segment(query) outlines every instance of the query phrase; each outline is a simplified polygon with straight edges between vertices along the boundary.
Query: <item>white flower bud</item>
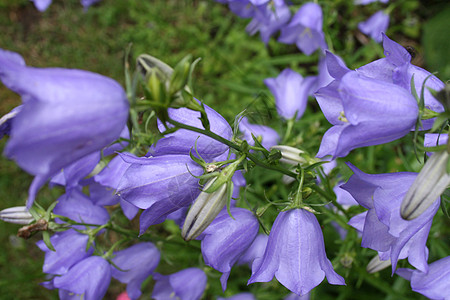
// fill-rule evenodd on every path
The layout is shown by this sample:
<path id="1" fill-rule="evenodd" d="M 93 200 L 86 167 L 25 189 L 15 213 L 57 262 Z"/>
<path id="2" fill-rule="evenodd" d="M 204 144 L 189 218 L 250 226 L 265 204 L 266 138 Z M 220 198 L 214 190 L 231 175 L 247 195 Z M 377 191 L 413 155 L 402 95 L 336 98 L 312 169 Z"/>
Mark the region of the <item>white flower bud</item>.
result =
<path id="1" fill-rule="evenodd" d="M 271 149 L 276 149 L 280 151 L 282 155 L 282 157 L 279 162 L 281 162 L 293 165 L 302 164 L 307 163 L 306 159 L 301 156 L 304 152 L 304 151 L 298 149 L 290 146 L 282 145 L 276 145 L 271 147 Z"/>
<path id="2" fill-rule="evenodd" d="M 183 226 L 181 236 L 187 241 L 194 239 L 200 235 L 216 217 L 226 204 L 227 196 L 226 189 L 227 191 L 227 184 L 225 183 L 220 186 L 217 190 L 211 193 L 204 192 L 215 182 L 216 178 L 213 178 L 207 182 L 204 188 L 191 207 L 187 215 Z"/>
<path id="3" fill-rule="evenodd" d="M 376 255 L 369 263 L 366 268 L 366 271 L 371 274 L 382 270 L 390 266 L 391 265 L 391 261 L 390 259 L 386 260 L 380 260 L 380 259 L 378 255 Z"/>
<path id="4" fill-rule="evenodd" d="M 411 186 L 404 198 L 401 207 L 401 215 L 403 219 L 408 220 L 414 219 L 421 215 L 427 208 L 433 204 L 436 200 L 445 190 L 450 183 L 450 176 L 447 172 L 447 163 L 449 156 L 448 151 L 445 150 L 435 153 L 429 158 Z"/>
<path id="5" fill-rule="evenodd" d="M 0 220 L 11 223 L 25 225 L 29 224 L 34 221 L 33 217 L 25 206 L 20 206 L 16 207 L 13 207 L 5 209 L 1 211 L 0 212 Z"/>

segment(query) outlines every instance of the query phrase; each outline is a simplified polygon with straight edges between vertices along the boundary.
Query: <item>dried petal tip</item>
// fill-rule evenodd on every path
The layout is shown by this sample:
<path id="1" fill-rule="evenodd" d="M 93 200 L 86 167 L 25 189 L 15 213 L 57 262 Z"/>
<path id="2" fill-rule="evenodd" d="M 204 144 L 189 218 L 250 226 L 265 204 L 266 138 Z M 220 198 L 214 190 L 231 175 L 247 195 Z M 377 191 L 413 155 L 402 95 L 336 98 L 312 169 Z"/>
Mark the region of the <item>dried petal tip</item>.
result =
<path id="1" fill-rule="evenodd" d="M 33 217 L 25 206 L 16 206 L 18 207 L 13 207 L 5 209 L 1 211 L 0 212 L 0 220 L 11 223 L 25 225 L 29 224 L 34 221 Z"/>
<path id="2" fill-rule="evenodd" d="M 405 196 L 401 206 L 401 215 L 403 219 L 408 220 L 414 219 L 421 215 L 430 205 L 434 203 L 445 190 L 450 183 L 450 174 L 447 173 L 446 169 L 449 156 L 447 151 L 443 150 L 432 155 L 426 163 Z"/>
<path id="3" fill-rule="evenodd" d="M 200 235 L 211 223 L 216 217 L 225 205 L 227 197 L 227 184 L 225 183 L 220 186 L 219 189 L 211 193 L 204 192 L 216 181 L 216 177 L 207 182 L 204 188 L 191 207 L 187 215 L 183 226 L 181 236 L 187 241 L 194 239 Z"/>
<path id="4" fill-rule="evenodd" d="M 377 254 L 369 263 L 366 268 L 366 271 L 371 274 L 374 273 L 378 272 L 392 265 L 390 259 L 386 260 L 380 260 L 379 256 Z"/>

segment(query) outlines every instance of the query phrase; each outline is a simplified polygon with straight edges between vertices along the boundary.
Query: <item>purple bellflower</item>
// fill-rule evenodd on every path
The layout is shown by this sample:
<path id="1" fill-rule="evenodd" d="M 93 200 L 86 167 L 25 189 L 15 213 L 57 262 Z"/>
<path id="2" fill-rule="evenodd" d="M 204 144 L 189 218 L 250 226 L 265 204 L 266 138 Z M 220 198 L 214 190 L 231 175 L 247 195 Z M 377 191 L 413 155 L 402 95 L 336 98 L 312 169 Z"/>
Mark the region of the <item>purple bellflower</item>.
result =
<path id="1" fill-rule="evenodd" d="M 134 300 L 139 298 L 142 294 L 141 289 L 141 285 L 145 279 L 153 273 L 159 262 L 160 254 L 157 248 L 150 242 L 136 244 L 126 249 L 114 253 L 115 257 L 111 261 L 123 271 L 119 270 L 113 266 L 111 266 L 111 273 L 113 278 L 115 278 L 121 282 L 127 284 L 127 293 L 130 299 Z"/>
<path id="2" fill-rule="evenodd" d="M 262 125 L 254 124 L 250 123 L 246 117 L 243 117 L 239 123 L 239 129 L 243 134 L 242 139 L 246 140 L 249 145 L 254 145 L 254 141 L 252 137 L 252 134 L 260 141 L 264 148 L 269 149 L 273 146 L 277 145 L 280 140 L 280 137 L 277 132 L 273 129 L 269 127 Z"/>
<path id="3" fill-rule="evenodd" d="M 97 300 L 103 298 L 109 286 L 111 279 L 111 269 L 109 263 L 103 258 L 99 256 L 91 256 L 77 263 L 66 273 L 59 277 L 55 277 L 53 280 L 53 287 L 60 289 L 59 292 L 60 299 L 74 299 L 73 293 L 85 300 Z"/>
<path id="4" fill-rule="evenodd" d="M 262 282 L 269 282 L 275 276 L 280 283 L 294 293 L 301 296 L 307 294 L 312 289 L 322 282 L 325 276 L 330 284 L 344 285 L 345 283 L 343 278 L 335 272 L 331 263 L 326 256 L 322 232 L 319 224 L 315 216 L 310 212 L 303 209 L 295 209 L 282 212 L 277 216 L 270 233 L 268 243 L 263 257 L 260 263 L 254 263 L 255 269 L 252 269 L 252 276 L 247 283 Z"/>
<path id="5" fill-rule="evenodd" d="M 156 300 L 178 299 L 183 300 L 197 300 L 201 298 L 207 283 L 207 278 L 205 274 L 201 269 L 195 268 L 189 268 L 170 275 L 163 275 L 156 273 L 154 276 L 156 283 L 153 289 L 152 298 Z"/>
<path id="6" fill-rule="evenodd" d="M 10 137 L 5 149 L 5 155 L 17 162 L 19 166 L 36 177 L 30 187 L 27 207 L 31 206 L 37 191 L 47 180 L 68 165 L 89 154 L 100 150 L 118 138 L 125 125 L 128 114 L 128 103 L 125 92 L 117 82 L 101 75 L 85 71 L 53 68 L 44 69 L 27 67 L 22 57 L 10 51 L 0 50 L 0 78 L 7 87 L 22 96 L 22 108 L 12 121 L 12 125 Z"/>
<path id="7" fill-rule="evenodd" d="M 365 21 L 358 24 L 358 29 L 363 33 L 369 36 L 373 39 L 378 43 L 382 41 L 382 33 L 386 31 L 389 25 L 389 15 L 388 15 L 382 11 L 378 11 Z"/>
<path id="8" fill-rule="evenodd" d="M 258 221 L 249 210 L 241 208 L 231 208 L 232 219 L 226 210 L 222 210 L 212 223 L 204 231 L 199 238 L 202 240 L 201 248 L 205 264 L 223 273 L 221 280 L 222 287 L 225 292 L 227 281 L 233 265 L 237 262 L 239 258 L 250 246 L 258 233 L 259 225 Z"/>
<path id="9" fill-rule="evenodd" d="M 228 5 L 230 10 L 237 15 L 242 18 L 250 18 L 254 17 L 258 10 L 262 10 L 264 11 L 266 6 L 269 1 L 270 0 L 226 0 L 228 1 Z"/>
<path id="10" fill-rule="evenodd" d="M 310 299 L 310 295 L 309 293 L 302 296 L 297 295 L 293 293 L 290 294 L 283 299 L 284 300 L 308 300 Z"/>
<path id="11" fill-rule="evenodd" d="M 175 132 L 167 135 L 150 148 L 149 155 L 156 156 L 174 154 L 180 154 L 189 155 L 190 150 L 194 155 L 197 153 L 206 160 L 211 160 L 227 151 L 229 147 L 220 142 L 204 135 L 185 129 L 180 129 Z M 209 107 L 204 105 L 207 116 L 210 123 L 210 130 L 226 139 L 231 139 L 232 133 L 232 129 L 226 120 L 218 113 Z M 204 129 L 199 118 L 201 112 L 196 112 L 186 108 L 180 108 L 176 109 L 169 109 L 169 117 L 178 122 L 199 128 Z M 162 133 L 166 127 L 160 122 L 158 122 L 158 128 Z M 194 150 L 195 146 L 197 151 Z"/>
<path id="12" fill-rule="evenodd" d="M 357 5 L 364 5 L 369 4 L 375 2 L 388 3 L 389 0 L 356 0 L 353 2 Z"/>
<path id="13" fill-rule="evenodd" d="M 203 168 L 194 162 L 189 155 L 167 155 L 152 157 L 134 157 L 130 155 L 120 154 L 126 162 L 131 164 L 125 172 L 117 188 L 117 192 L 124 200 L 129 202 L 135 206 L 144 210 L 140 217 L 140 234 L 144 233 L 147 228 L 152 225 L 162 223 L 168 215 L 177 210 L 190 205 L 196 198 L 200 192 L 198 181 L 194 176 L 200 176 L 203 172 Z"/>
<path id="14" fill-rule="evenodd" d="M 400 208 L 402 200 L 418 173 L 403 172 L 384 174 L 366 174 L 352 165 L 348 164 L 354 174 L 350 178 L 347 183 L 341 186 L 344 190 L 348 191 L 359 204 L 369 210 L 350 219 L 349 224 L 362 232 L 362 242 L 360 246 L 378 251 L 381 260 L 391 260 L 393 273 L 396 268 L 398 260 L 407 257 L 411 265 L 424 272 L 428 271 L 427 259 L 428 253 L 426 242 L 434 215 L 439 207 L 439 201 L 437 201 L 420 216 L 412 221 L 405 221 L 400 215 Z"/>
<path id="15" fill-rule="evenodd" d="M 252 21 L 247 25 L 246 30 L 251 36 L 259 32 L 262 40 L 265 44 L 267 44 L 271 36 L 281 28 L 288 22 L 291 15 L 289 9 L 284 0 L 272 0 L 263 5 L 256 10 L 254 15 Z"/>
<path id="16" fill-rule="evenodd" d="M 293 17 L 289 24 L 285 26 L 281 29 L 281 34 L 278 40 L 279 42 L 287 44 L 293 44 L 295 43 L 300 50 L 307 55 L 311 55 L 316 50 L 320 48 L 321 50 L 327 49 L 324 34 L 322 30 L 323 16 L 321 7 L 316 3 L 308 2 L 301 7 Z"/>
<path id="17" fill-rule="evenodd" d="M 330 154 L 333 158 L 344 157 L 352 150 L 356 148 L 386 143 L 405 136 L 413 127 L 418 117 L 418 105 L 413 96 L 406 90 L 394 84 L 374 79 L 361 75 L 354 71 L 347 71 L 340 79 L 317 91 L 315 96 L 326 118 L 334 126 L 327 131 L 323 137 L 317 157 L 323 157 Z M 333 77 L 334 67 L 336 67 L 338 75 L 344 73 L 344 68 L 339 69 L 339 64 L 330 67 L 330 63 L 327 68 Z M 327 59 L 336 60 L 331 54 L 327 52 Z"/>
<path id="18" fill-rule="evenodd" d="M 446 300 L 450 299 L 450 256 L 448 256 L 439 260 L 429 264 L 429 269 L 427 273 L 422 272 L 418 270 L 404 269 L 399 269 L 395 272 L 402 277 L 410 281 L 412 290 L 421 294 L 431 299 L 438 300 Z"/>
<path id="19" fill-rule="evenodd" d="M 303 78 L 300 74 L 288 68 L 281 72 L 278 77 L 265 79 L 264 82 L 268 87 L 274 96 L 278 114 L 283 118 L 287 120 L 295 117 L 297 120 L 301 118 L 306 108 L 308 97 L 311 93 L 311 90 L 315 83 L 315 77 L 307 77 Z"/>
<path id="20" fill-rule="evenodd" d="M 261 259 L 263 257 L 267 244 L 268 240 L 268 236 L 264 234 L 258 234 L 250 246 L 239 259 L 237 262 L 238 265 L 244 264 L 248 264 L 249 267 L 253 269 L 252 265 L 257 259 Z"/>
<path id="21" fill-rule="evenodd" d="M 91 248 L 86 252 L 86 248 L 89 237 L 86 235 L 81 234 L 70 228 L 69 230 L 59 233 L 54 234 L 49 240 L 56 251 L 53 251 L 48 248 L 43 241 L 38 241 L 36 244 L 41 250 L 45 252 L 45 258 L 43 268 L 43 272 L 48 274 L 61 275 L 65 274 L 73 265 L 88 257 L 93 253 L 93 249 Z"/>

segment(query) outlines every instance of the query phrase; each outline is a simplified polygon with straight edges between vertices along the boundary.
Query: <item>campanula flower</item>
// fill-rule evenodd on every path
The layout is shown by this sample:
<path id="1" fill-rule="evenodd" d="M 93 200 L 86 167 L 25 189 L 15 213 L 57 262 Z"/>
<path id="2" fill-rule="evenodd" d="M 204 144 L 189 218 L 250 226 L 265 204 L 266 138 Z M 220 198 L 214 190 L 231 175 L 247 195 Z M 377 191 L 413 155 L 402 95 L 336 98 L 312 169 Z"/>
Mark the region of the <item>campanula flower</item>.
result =
<path id="1" fill-rule="evenodd" d="M 129 202 L 135 206 L 144 210 L 140 217 L 140 229 L 141 235 L 151 225 L 157 224 L 163 222 L 169 214 L 177 210 L 190 205 L 196 198 L 200 192 L 198 181 L 194 176 L 200 176 L 203 172 L 203 168 L 194 162 L 189 155 L 167 155 L 151 157 L 134 157 L 130 155 L 121 154 L 121 157 L 130 165 L 123 175 L 117 188 L 117 192 L 124 200 Z"/>
<path id="2" fill-rule="evenodd" d="M 300 50 L 307 55 L 311 55 L 316 49 L 326 49 L 327 47 L 322 29 L 323 17 L 321 7 L 316 3 L 308 2 L 301 7 L 293 17 L 289 24 L 285 26 L 281 29 L 281 34 L 278 41 L 282 43 L 291 44 L 295 43 Z"/>
<path id="3" fill-rule="evenodd" d="M 297 295 L 297 294 L 292 293 L 290 294 L 283 299 L 284 300 L 308 300 L 310 299 L 310 295 L 309 293 L 302 296 Z"/>
<path id="4" fill-rule="evenodd" d="M 152 294 L 152 298 L 156 300 L 178 299 L 183 300 L 196 300 L 200 299 L 205 289 L 207 281 L 207 278 L 205 274 L 201 269 L 195 268 L 189 268 L 170 275 L 162 275 L 157 273 L 153 276 L 156 281 Z"/>
<path id="5" fill-rule="evenodd" d="M 450 256 L 448 256 L 429 264 L 428 272 L 422 272 L 418 270 L 404 269 L 399 269 L 395 272 L 402 277 L 410 281 L 412 290 L 421 294 L 431 299 L 442 300 L 450 299 L 450 280 L 448 280 L 450 276 Z"/>
<path id="6" fill-rule="evenodd" d="M 85 300 L 97 300 L 103 298 L 109 286 L 111 279 L 111 271 L 109 263 L 103 258 L 99 256 L 91 256 L 79 262 L 69 269 L 69 271 L 61 276 L 53 278 L 53 283 L 54 287 L 60 289 L 59 293 L 60 299 L 73 299 L 73 294 L 74 294 Z"/>
<path id="7" fill-rule="evenodd" d="M 382 42 L 382 33 L 386 31 L 389 25 L 389 15 L 382 11 L 378 11 L 365 21 L 358 24 L 358 29 L 363 33 L 369 36 L 377 42 Z"/>
<path id="8" fill-rule="evenodd" d="M 86 71 L 54 68 L 46 69 L 27 67 L 22 57 L 15 53 L 0 49 L 0 78 L 7 87 L 22 96 L 22 108 L 12 121 L 10 137 L 5 148 L 5 155 L 16 161 L 19 166 L 29 173 L 36 176 L 30 188 L 27 206 L 31 206 L 37 191 L 47 180 L 68 165 L 89 154 L 100 150 L 118 138 L 127 121 L 128 111 L 128 103 L 125 92 L 117 82 L 104 76 Z"/>
<path id="9" fill-rule="evenodd" d="M 273 129 L 267 126 L 255 124 L 250 123 L 246 117 L 242 117 L 239 123 L 239 129 L 243 134 L 242 139 L 246 140 L 249 145 L 254 145 L 254 141 L 252 137 L 252 134 L 260 141 L 264 148 L 269 149 L 280 141 L 280 137 L 278 133 Z"/>
<path id="10" fill-rule="evenodd" d="M 391 260 L 392 270 L 395 271 L 398 260 L 408 257 L 410 264 L 422 271 L 426 272 L 428 268 L 427 262 L 428 254 L 426 243 L 433 218 L 439 206 L 439 200 L 435 201 L 422 215 L 411 221 L 407 221 L 401 218 L 400 213 L 401 202 L 418 173 L 405 172 L 382 174 L 366 174 L 352 165 L 348 164 L 354 174 L 350 178 L 347 183 L 341 186 L 344 190 L 348 191 L 359 204 L 369 210 L 352 218 L 349 224 L 362 232 L 362 242 L 360 246 L 378 251 L 381 260 Z"/>
<path id="11" fill-rule="evenodd" d="M 344 157 L 352 150 L 356 148 L 386 143 L 403 137 L 413 128 L 418 116 L 418 106 L 416 100 L 407 90 L 394 84 L 364 76 L 354 71 L 347 71 L 340 79 L 317 91 L 315 96 L 327 120 L 334 125 L 327 131 L 323 137 L 317 157 L 323 157 L 330 154 L 333 158 Z M 346 70 L 342 68 L 337 70 L 340 75 Z M 329 69 L 333 76 L 333 68 Z M 327 57 L 332 54 L 327 53 Z"/>
<path id="12" fill-rule="evenodd" d="M 86 252 L 86 247 L 88 242 L 89 236 L 79 233 L 73 229 L 70 229 L 66 231 L 54 234 L 49 240 L 56 251 L 53 251 L 48 248 L 43 241 L 38 241 L 36 244 L 41 250 L 45 252 L 45 258 L 43 268 L 43 272 L 48 274 L 61 275 L 65 274 L 71 267 L 89 256 L 93 253 L 93 249 L 91 246 Z"/>
<path id="13" fill-rule="evenodd" d="M 122 270 L 119 270 L 113 266 L 111 266 L 111 271 L 112 277 L 127 285 L 127 294 L 131 300 L 138 299 L 141 295 L 141 285 L 145 279 L 153 273 L 159 262 L 160 254 L 157 248 L 150 242 L 136 244 L 126 249 L 114 253 L 113 263 Z"/>
<path id="14" fill-rule="evenodd" d="M 358 5 L 364 5 L 369 4 L 373 2 L 389 3 L 387 2 L 390 0 L 355 0 L 354 3 Z"/>
<path id="15" fill-rule="evenodd" d="M 227 280 L 233 265 L 237 262 L 239 258 L 250 246 L 258 234 L 259 224 L 253 213 L 248 210 L 241 208 L 231 208 L 231 214 L 233 217 L 232 219 L 225 208 L 205 230 L 200 237 L 202 241 L 201 247 L 204 260 L 206 265 L 210 266 L 223 273 L 221 280 L 223 290 L 226 289 Z"/>
<path id="16" fill-rule="evenodd" d="M 246 30 L 251 36 L 259 32 L 262 40 L 265 44 L 267 44 L 271 36 L 281 28 L 288 22 L 291 15 L 289 8 L 286 4 L 284 0 L 273 0 L 268 2 L 257 9 L 254 14 L 253 18 L 246 28 Z"/>
<path id="17" fill-rule="evenodd" d="M 237 262 L 238 265 L 244 264 L 248 264 L 249 267 L 253 269 L 252 265 L 255 261 L 260 260 L 263 256 L 267 245 L 268 239 L 268 235 L 264 234 L 258 234 L 250 246 L 239 259 Z"/>
<path id="18" fill-rule="evenodd" d="M 303 78 L 300 74 L 288 68 L 280 73 L 277 78 L 268 78 L 263 81 L 268 87 L 274 96 L 275 98 L 275 102 L 278 114 L 283 118 L 287 120 L 296 117 L 297 120 L 301 118 L 306 108 L 308 97 L 311 93 L 311 90 L 315 83 L 315 77 L 307 77 Z"/>
<path id="19" fill-rule="evenodd" d="M 312 289 L 322 282 L 326 275 L 329 283 L 333 284 L 344 285 L 345 283 L 343 278 L 335 272 L 331 263 L 326 256 L 322 232 L 319 224 L 315 216 L 310 212 L 303 209 L 294 209 L 282 212 L 278 215 L 273 225 L 269 236 L 269 240 L 262 260 L 255 269 L 252 269 L 252 276 L 247 283 L 262 282 L 269 282 L 275 276 L 280 283 L 294 293 L 301 296 L 306 294 Z"/>

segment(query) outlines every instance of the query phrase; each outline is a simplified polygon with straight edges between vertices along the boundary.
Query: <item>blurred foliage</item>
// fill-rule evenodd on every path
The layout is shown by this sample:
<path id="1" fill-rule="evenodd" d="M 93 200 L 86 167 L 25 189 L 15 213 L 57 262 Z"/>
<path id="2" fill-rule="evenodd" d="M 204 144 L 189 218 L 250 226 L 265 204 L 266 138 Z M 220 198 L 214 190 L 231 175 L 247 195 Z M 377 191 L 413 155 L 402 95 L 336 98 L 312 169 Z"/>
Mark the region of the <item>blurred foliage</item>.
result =
<path id="1" fill-rule="evenodd" d="M 148 53 L 172 65 L 188 54 L 203 58 L 195 72 L 195 95 L 221 113 L 231 124 L 236 114 L 247 108 L 256 122 L 272 125 L 277 131 L 282 132 L 282 123 L 276 115 L 273 98 L 263 83 L 264 78 L 277 76 L 282 69 L 289 67 L 305 75 L 316 75 L 318 55 L 303 56 L 295 46 L 278 44 L 273 37 L 266 47 L 257 36 L 249 37 L 245 31 L 247 21 L 233 15 L 227 7 L 213 1 L 183 0 L 104 0 L 84 12 L 78 0 L 55 1 L 46 12 L 40 14 L 28 0 L 0 0 L 0 47 L 20 53 L 30 66 L 76 68 L 93 71 L 113 78 L 123 83 L 124 51 L 132 43 L 132 60 L 142 53 Z M 444 1 L 397 0 L 387 5 L 375 3 L 365 6 L 355 6 L 352 0 L 319 0 L 325 15 L 324 26 L 330 48 L 344 59 L 350 68 L 355 68 L 384 56 L 382 47 L 358 31 L 357 24 L 378 10 L 391 7 L 391 20 L 387 35 L 404 46 L 413 46 L 417 53 L 413 63 L 439 72 L 438 76 L 445 81 L 450 78 L 447 31 L 450 9 Z M 396 276 L 392 277 L 389 269 L 374 275 L 367 275 L 362 261 L 368 262 L 375 252 L 354 245 L 351 255 L 356 263 L 350 268 L 344 268 L 339 250 L 342 242 L 333 227 L 325 223 L 324 229 L 328 257 L 336 257 L 337 272 L 346 277 L 347 286 L 340 287 L 323 284 L 312 292 L 312 299 L 379 299 L 424 298 L 411 291 L 408 282 Z M 43 255 L 34 244 L 41 237 L 37 236 L 25 242 L 14 237 L 18 227 L 10 224 L 0 223 L 0 240 L 3 246 L 0 256 L 0 299 L 57 299 L 57 291 L 48 291 L 38 284 L 46 279 L 42 271 Z M 406 171 L 416 170 L 418 166 L 409 136 L 389 144 L 360 149 L 346 158 L 367 173 Z M 173 243 L 156 243 L 162 251 L 162 259 L 157 271 L 166 274 L 202 261 L 200 253 L 187 248 L 180 256 L 178 243 L 184 243 L 179 236 L 179 229 L 172 222 L 150 227 L 150 231 L 169 235 Z M 13 162 L 3 159 L 0 163 L 0 208 L 24 204 L 32 177 L 19 169 Z M 320 137 L 330 125 L 322 115 L 312 113 L 319 111 L 317 103 L 311 99 L 307 112 L 294 126 L 292 143 L 306 149 L 318 149 Z M 245 205 L 252 207 L 264 199 L 275 201 L 287 198 L 289 191 L 286 186 L 273 184 L 281 181 L 279 175 L 255 169 L 255 174 L 250 181 Z M 250 271 L 246 266 L 233 268 L 225 296 L 248 290 L 254 292 L 259 299 L 280 299 L 288 293 L 286 289 L 273 289 L 279 285 L 276 281 L 246 286 Z M 0 116 L 20 103 L 20 97 L 0 85 Z M 208 297 L 223 296 L 219 282 L 220 273 L 206 267 L 209 278 Z M 44 189 L 39 193 L 38 202 L 45 205 L 56 199 L 62 191 Z M 430 242 L 430 254 L 435 255 L 448 248 L 442 241 L 448 237 L 448 232 Z M 112 299 L 124 289 L 124 285 L 114 281 L 105 299 Z M 349 169 L 340 163 L 338 170 L 344 180 L 350 176 Z M 153 280 L 147 280 L 144 285 L 145 297 L 149 297 Z M 266 213 L 265 220 L 273 220 L 277 211 L 273 208 Z M 450 225 L 438 218 L 440 228 Z M 5 140 L 1 140 L 0 149 L 4 148 Z M 319 216 L 322 225 L 327 219 Z M 306 1 L 291 1 L 298 5 Z M 199 247 L 199 243 L 193 242 L 193 247 Z"/>

